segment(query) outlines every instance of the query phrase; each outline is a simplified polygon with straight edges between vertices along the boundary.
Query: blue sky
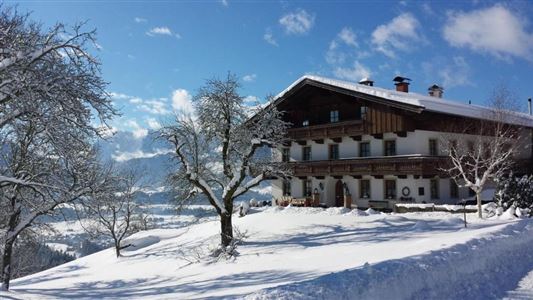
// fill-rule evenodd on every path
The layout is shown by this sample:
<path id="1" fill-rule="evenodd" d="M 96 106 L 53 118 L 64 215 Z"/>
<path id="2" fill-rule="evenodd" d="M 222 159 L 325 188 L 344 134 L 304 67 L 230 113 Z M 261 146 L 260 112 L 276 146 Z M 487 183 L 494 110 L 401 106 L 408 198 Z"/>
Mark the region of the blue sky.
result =
<path id="1" fill-rule="evenodd" d="M 112 123 L 118 129 L 132 131 L 139 137 L 169 117 L 173 109 L 188 109 L 190 98 L 207 78 L 224 76 L 229 71 L 237 74 L 242 82 L 242 95 L 262 98 L 269 94 L 276 94 L 305 73 L 354 81 L 369 76 L 381 87 L 393 89 L 392 78 L 399 73 L 412 79 L 411 91 L 424 93 L 433 82 L 445 87 L 445 98 L 482 104 L 487 98 L 495 85 L 506 84 L 522 102 L 525 111 L 527 97 L 533 97 L 533 6 L 530 2 L 454 1 L 425 2 L 421 1 L 228 1 L 47 1 L 7 2 L 18 5 L 19 11 L 31 11 L 33 19 L 50 25 L 58 21 L 70 24 L 87 19 L 89 28 L 97 28 L 99 49 L 94 52 L 102 61 L 103 75 L 118 107 L 122 109 L 123 115 Z"/>

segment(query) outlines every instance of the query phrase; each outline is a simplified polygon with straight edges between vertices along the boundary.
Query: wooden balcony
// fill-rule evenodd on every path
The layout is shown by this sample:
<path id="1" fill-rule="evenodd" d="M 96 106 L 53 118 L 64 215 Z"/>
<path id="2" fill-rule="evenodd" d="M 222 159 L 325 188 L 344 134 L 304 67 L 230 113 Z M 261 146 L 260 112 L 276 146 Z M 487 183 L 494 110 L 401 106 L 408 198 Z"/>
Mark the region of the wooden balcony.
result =
<path id="1" fill-rule="evenodd" d="M 293 175 L 297 177 L 316 176 L 339 176 L 348 175 L 357 176 L 370 175 L 374 176 L 395 175 L 409 175 L 432 176 L 443 175 L 439 168 L 444 167 L 448 164 L 448 158 L 444 156 L 393 156 L 391 157 L 372 157 L 332 160 L 291 162 L 291 166 L 293 171 Z"/>
<path id="2" fill-rule="evenodd" d="M 347 121 L 308 126 L 304 127 L 292 128 L 288 130 L 288 136 L 293 140 L 316 140 L 328 138 L 340 138 L 344 136 L 353 136 L 362 135 L 364 131 L 363 120 L 353 120 Z"/>

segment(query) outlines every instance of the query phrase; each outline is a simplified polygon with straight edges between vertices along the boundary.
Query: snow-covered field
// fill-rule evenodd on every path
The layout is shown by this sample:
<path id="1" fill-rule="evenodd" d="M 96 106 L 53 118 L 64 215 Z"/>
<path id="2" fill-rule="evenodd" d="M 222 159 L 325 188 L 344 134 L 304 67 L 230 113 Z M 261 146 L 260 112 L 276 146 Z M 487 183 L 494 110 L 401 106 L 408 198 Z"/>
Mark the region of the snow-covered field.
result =
<path id="1" fill-rule="evenodd" d="M 301 299 L 310 298 L 333 299 L 417 299 L 501 298 L 506 296 L 527 295 L 527 288 L 531 283 L 533 275 L 526 276 L 533 267 L 533 222 L 529 220 L 478 220 L 474 214 L 468 214 L 469 227 L 465 229 L 460 215 L 441 212 L 397 214 L 369 214 L 337 208 L 280 208 L 272 207 L 254 210 L 243 218 L 234 217 L 234 226 L 246 237 L 238 249 L 240 254 L 232 261 L 214 261 L 207 256 L 219 241 L 219 223 L 210 217 L 186 227 L 178 226 L 141 232 L 129 239 L 137 246 L 117 259 L 111 248 L 46 271 L 12 281 L 12 292 L 0 296 L 17 299 L 47 299 L 64 298 L 183 299 L 216 297 L 262 299 Z"/>

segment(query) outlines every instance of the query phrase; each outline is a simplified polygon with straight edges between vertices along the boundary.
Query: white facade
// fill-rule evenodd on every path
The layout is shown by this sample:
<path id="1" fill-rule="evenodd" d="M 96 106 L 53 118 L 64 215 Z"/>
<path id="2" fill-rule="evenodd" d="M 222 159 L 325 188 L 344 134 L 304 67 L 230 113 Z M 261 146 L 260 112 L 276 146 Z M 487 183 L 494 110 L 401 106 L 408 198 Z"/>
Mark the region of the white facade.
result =
<path id="1" fill-rule="evenodd" d="M 368 200 L 379 201 L 387 200 L 426 203 L 452 204 L 471 196 L 469 189 L 465 187 L 458 187 L 458 197 L 451 197 L 451 178 L 424 178 L 420 176 L 412 175 L 401 178 L 392 175 L 379 178 L 368 175 L 361 178 L 355 178 L 351 176 L 342 176 L 342 178 L 326 176 L 322 179 L 311 177 L 306 178 L 312 181 L 312 192 L 317 191 L 320 195 L 320 202 L 328 206 L 335 206 L 335 187 L 338 179 L 345 183 L 352 197 L 353 203 L 360 207 L 368 207 Z M 360 157 L 359 144 L 363 142 L 369 142 L 371 156 L 364 159 L 383 157 L 385 149 L 384 145 L 386 140 L 394 140 L 396 144 L 396 156 L 425 156 L 434 155 L 441 156 L 446 155 L 444 141 L 451 138 L 449 133 L 444 136 L 441 132 L 418 130 L 408 132 L 405 138 L 392 133 L 383 134 L 383 139 L 377 139 L 370 135 L 363 135 L 360 141 L 356 141 L 349 137 L 343 137 L 341 143 L 336 143 L 332 140 L 326 139 L 321 144 L 310 140 L 303 146 L 297 143 L 291 143 L 290 150 L 290 161 L 294 162 L 303 161 L 303 147 L 311 147 L 311 161 L 328 160 L 329 144 L 339 144 L 339 160 Z M 305 178 L 292 177 L 290 181 L 291 185 L 290 196 L 297 198 L 305 197 L 303 187 Z M 396 195 L 394 199 L 385 199 L 385 180 L 394 180 L 396 184 Z M 283 179 L 272 180 L 273 199 L 280 199 L 283 195 Z M 361 180 L 370 180 L 370 194 L 368 198 L 361 197 L 360 188 Z M 474 136 L 462 134 L 453 134 L 452 138 L 457 140 L 460 145 L 474 139 Z M 437 181 L 438 191 L 438 197 L 432 198 L 430 188 L 431 179 Z M 529 157 L 531 150 L 524 146 L 524 151 L 518 153 L 517 157 Z M 430 153 L 430 140 L 437 141 L 437 153 Z M 276 159 L 281 160 L 281 153 L 278 148 Z"/>

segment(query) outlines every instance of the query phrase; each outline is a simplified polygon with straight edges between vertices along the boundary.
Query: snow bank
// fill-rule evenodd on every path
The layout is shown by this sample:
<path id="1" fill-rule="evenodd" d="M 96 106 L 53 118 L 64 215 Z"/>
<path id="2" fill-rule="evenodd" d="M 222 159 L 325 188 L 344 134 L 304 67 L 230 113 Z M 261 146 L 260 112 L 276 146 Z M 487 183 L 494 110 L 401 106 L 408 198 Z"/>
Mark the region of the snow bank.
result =
<path id="1" fill-rule="evenodd" d="M 364 212 L 368 215 L 373 215 L 382 214 L 384 213 L 375 210 L 371 208 L 369 208 Z"/>
<path id="2" fill-rule="evenodd" d="M 121 250 L 124 251 L 135 251 L 155 244 L 160 242 L 160 237 L 151 235 L 147 235 L 149 236 L 145 236 L 137 238 L 133 237 L 134 238 L 129 238 L 123 241 L 121 245 L 131 245 Z"/>
<path id="3" fill-rule="evenodd" d="M 421 221 L 417 221 L 411 228 L 411 230 L 418 231 L 422 231 L 429 230 L 431 229 L 427 222 L 420 220 Z"/>
<path id="4" fill-rule="evenodd" d="M 507 290 L 515 288 L 515 283 L 533 268 L 533 252 L 531 248 L 533 241 L 533 219 L 519 221 L 506 227 L 490 237 L 475 239 L 468 242 L 418 256 L 386 261 L 372 265 L 366 264 L 362 267 L 329 274 L 314 279 L 263 290 L 247 296 L 246 299 L 306 299 L 310 298 L 329 299 L 488 299 L 501 298 Z"/>

